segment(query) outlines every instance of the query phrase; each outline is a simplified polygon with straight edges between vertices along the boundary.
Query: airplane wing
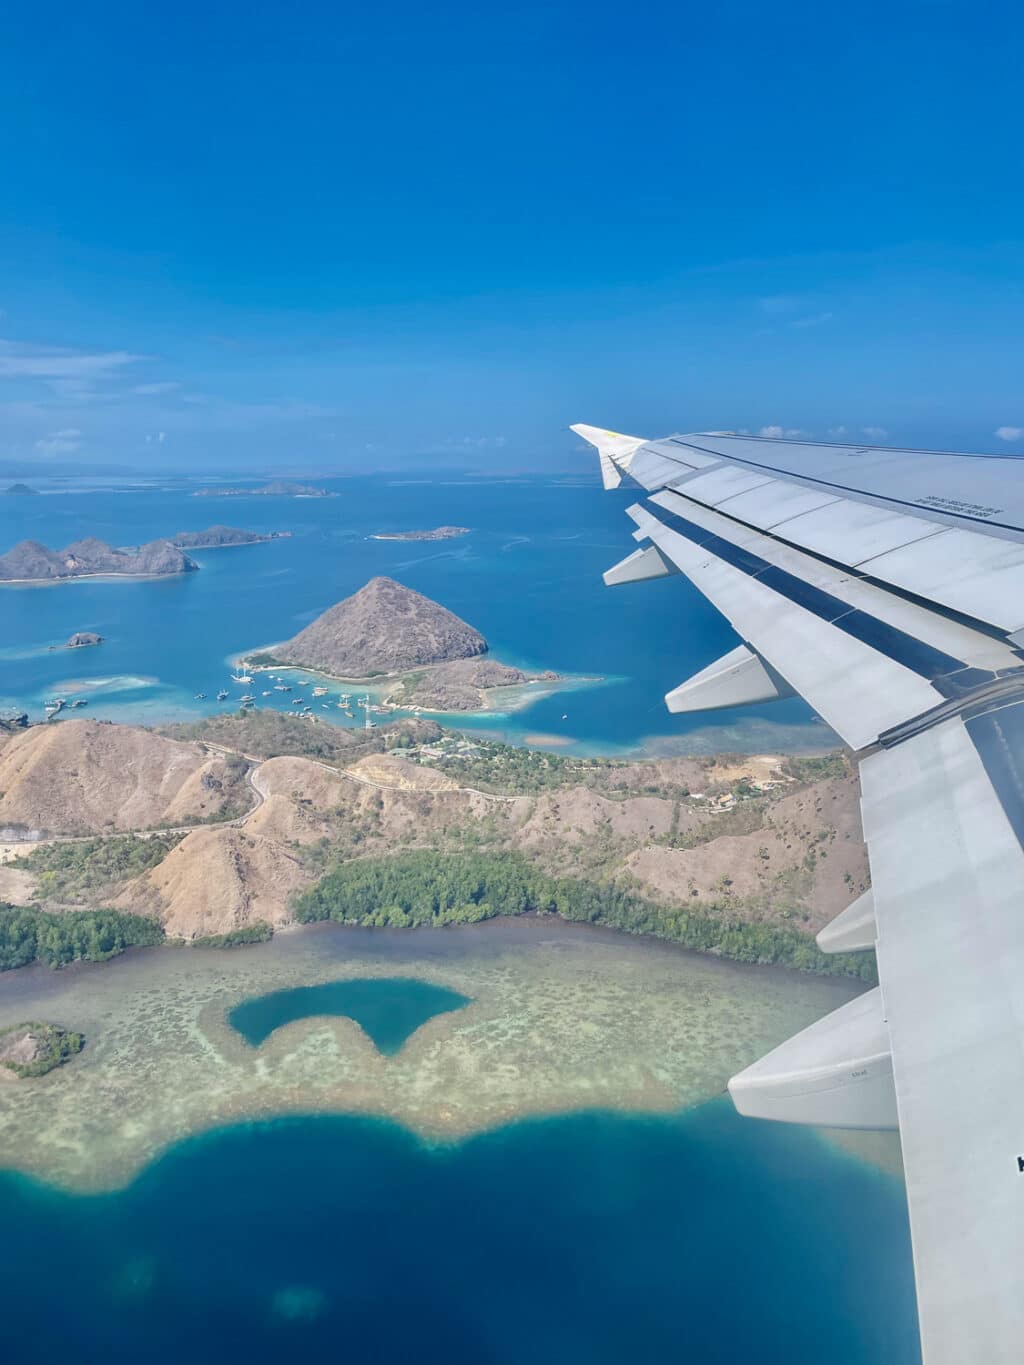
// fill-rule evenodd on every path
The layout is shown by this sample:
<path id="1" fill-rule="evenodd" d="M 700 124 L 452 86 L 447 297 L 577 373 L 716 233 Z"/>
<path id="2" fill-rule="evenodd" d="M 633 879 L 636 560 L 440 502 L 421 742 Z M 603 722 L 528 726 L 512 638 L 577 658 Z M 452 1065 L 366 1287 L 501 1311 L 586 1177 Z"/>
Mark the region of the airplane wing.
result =
<path id="1" fill-rule="evenodd" d="M 924 1365 L 1020 1365 L 1024 1348 L 1024 460 L 699 433 L 651 441 L 576 425 L 573 430 L 598 448 L 606 488 L 628 476 L 642 495 L 628 510 L 640 548 L 604 575 L 610 585 L 682 572 L 726 615 L 743 644 L 666 695 L 670 711 L 689 712 L 800 693 L 857 753 L 873 887 L 818 935 L 823 951 L 876 950 L 880 985 L 805 1030 L 729 1082 L 738 1112 L 755 1117 L 842 1127 L 899 1127 L 904 1155 Z"/>

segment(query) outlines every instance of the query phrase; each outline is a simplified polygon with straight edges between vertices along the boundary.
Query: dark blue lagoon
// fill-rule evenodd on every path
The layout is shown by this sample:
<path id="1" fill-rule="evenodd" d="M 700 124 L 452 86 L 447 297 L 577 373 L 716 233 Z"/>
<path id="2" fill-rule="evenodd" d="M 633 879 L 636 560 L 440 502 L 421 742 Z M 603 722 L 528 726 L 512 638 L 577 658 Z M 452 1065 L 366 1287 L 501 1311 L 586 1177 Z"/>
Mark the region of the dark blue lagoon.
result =
<path id="1" fill-rule="evenodd" d="M 394 1124 L 355 1118 L 288 1119 L 224 1130 L 178 1146 L 120 1194 L 74 1197 L 11 1175 L 0 1175 L 0 1275 L 5 1365 L 49 1365 L 60 1360 L 155 1365 L 214 1362 L 349 1361 L 364 1365 L 626 1365 L 880 1365 L 914 1365 L 919 1360 L 905 1206 L 901 1183 L 826 1146 L 813 1133 L 741 1121 L 723 1101 L 676 1119 L 590 1115 L 517 1124 L 453 1147 L 429 1148 Z"/>
<path id="2" fill-rule="evenodd" d="M 470 1003 L 469 998 L 453 990 L 416 978 L 360 978 L 280 990 L 245 1001 L 228 1012 L 228 1021 L 251 1046 L 257 1047 L 278 1028 L 298 1020 L 321 1016 L 342 1016 L 351 1018 L 359 1025 L 384 1055 L 395 1055 L 414 1032 L 435 1015 L 460 1009 Z"/>

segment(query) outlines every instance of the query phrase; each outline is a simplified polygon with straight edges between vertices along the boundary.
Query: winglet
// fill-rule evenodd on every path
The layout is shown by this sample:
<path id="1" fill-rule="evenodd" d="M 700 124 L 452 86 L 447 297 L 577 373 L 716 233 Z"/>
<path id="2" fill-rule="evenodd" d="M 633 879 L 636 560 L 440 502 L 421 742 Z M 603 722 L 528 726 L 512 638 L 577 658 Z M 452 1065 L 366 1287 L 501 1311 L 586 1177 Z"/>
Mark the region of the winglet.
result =
<path id="1" fill-rule="evenodd" d="M 628 471 L 630 459 L 639 447 L 646 444 L 646 439 L 625 435 L 583 424 L 573 424 L 570 429 L 589 443 L 596 447 L 599 453 L 604 489 L 618 488 L 622 480 L 623 473 Z"/>

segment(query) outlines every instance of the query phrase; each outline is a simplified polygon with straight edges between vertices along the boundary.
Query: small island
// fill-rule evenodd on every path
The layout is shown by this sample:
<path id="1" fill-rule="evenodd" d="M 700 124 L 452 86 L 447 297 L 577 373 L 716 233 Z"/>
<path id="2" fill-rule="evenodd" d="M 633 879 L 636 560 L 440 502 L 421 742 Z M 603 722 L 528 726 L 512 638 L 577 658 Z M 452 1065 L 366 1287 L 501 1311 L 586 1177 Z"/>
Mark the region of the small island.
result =
<path id="1" fill-rule="evenodd" d="M 0 1030 L 0 1079 L 23 1079 L 42 1076 L 62 1065 L 82 1050 L 84 1043 L 84 1035 L 47 1023 L 23 1023 Z"/>
<path id="2" fill-rule="evenodd" d="M 65 647 L 70 649 L 96 646 L 102 643 L 104 638 L 97 633 L 88 631 L 79 631 L 72 634 L 67 641 Z"/>
<path id="3" fill-rule="evenodd" d="M 288 481 L 276 480 L 262 487 L 255 488 L 239 487 L 208 487 L 195 490 L 192 495 L 198 497 L 274 496 L 304 498 L 314 497 L 318 498 L 335 496 L 335 494 L 325 489 Z"/>
<path id="4" fill-rule="evenodd" d="M 171 543 L 181 550 L 190 550 L 218 548 L 259 543 L 290 537 L 291 531 L 274 531 L 263 533 L 220 525 L 215 525 L 199 531 L 177 533 Z"/>
<path id="5" fill-rule="evenodd" d="M 383 679 L 392 683 L 384 699 L 386 706 L 444 711 L 486 710 L 488 690 L 540 681 L 560 681 L 556 673 L 531 674 L 483 656 L 489 651 L 487 641 L 478 631 L 440 604 L 390 578 L 381 575 L 369 581 L 362 589 L 329 609 L 290 640 L 246 658 L 246 666 L 259 668 L 289 665 L 348 680 Z"/>
<path id="6" fill-rule="evenodd" d="M 4 490 L 5 495 L 12 496 L 39 496 L 39 491 L 24 483 L 15 483 Z"/>
<path id="7" fill-rule="evenodd" d="M 81 577 L 104 576 L 155 577 L 194 571 L 199 566 L 169 540 L 157 540 L 133 549 L 117 549 L 99 539 L 90 537 L 73 543 L 61 550 L 53 550 L 34 540 L 22 541 L 0 557 L 0 581 L 13 582 L 58 581 Z"/>
<path id="8" fill-rule="evenodd" d="M 374 534 L 369 538 L 377 540 L 413 541 L 440 541 L 456 538 L 469 533 L 470 528 L 455 526 L 442 526 L 428 530 L 416 530 L 393 532 L 386 532 Z"/>

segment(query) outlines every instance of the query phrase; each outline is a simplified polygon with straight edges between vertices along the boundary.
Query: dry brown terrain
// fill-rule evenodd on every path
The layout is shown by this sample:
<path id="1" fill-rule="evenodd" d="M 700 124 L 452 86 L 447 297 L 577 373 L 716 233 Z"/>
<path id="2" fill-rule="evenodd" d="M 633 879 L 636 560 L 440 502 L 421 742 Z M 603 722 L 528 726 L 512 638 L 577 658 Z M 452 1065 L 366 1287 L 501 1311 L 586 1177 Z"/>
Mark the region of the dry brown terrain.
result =
<path id="1" fill-rule="evenodd" d="M 114 905 L 159 916 L 169 934 L 186 938 L 225 933 L 259 919 L 279 926 L 290 921 L 292 896 L 320 875 L 330 857 L 368 856 L 417 847 L 456 851 L 469 847 L 519 850 L 553 874 L 628 880 L 646 895 L 664 903 L 816 930 L 865 889 L 869 876 L 859 820 L 859 790 L 853 768 L 838 760 L 829 776 L 804 780 L 776 756 L 709 761 L 673 759 L 604 767 L 566 765 L 565 784 L 530 795 L 473 790 L 426 759 L 416 763 L 396 752 L 353 755 L 348 767 L 300 756 L 274 756 L 250 772 L 251 792 L 230 770 L 229 758 L 137 729 L 77 721 L 26 731 L 0 748 L 0 818 L 54 831 L 103 832 L 217 814 L 243 789 L 255 808 L 238 823 L 193 829 L 154 868 L 115 888 Z M 8 863 L 0 889 L 15 904 L 30 901 L 36 880 Z M 222 788 L 204 788 L 203 774 L 216 775 Z"/>
<path id="2" fill-rule="evenodd" d="M 245 790 L 244 768 L 230 763 L 223 755 L 207 753 L 197 744 L 180 743 L 137 728 L 86 720 L 69 720 L 62 723 L 36 726 L 12 735 L 0 749 L 0 830 L 22 829 L 60 834 L 98 833 L 194 823 L 240 813 L 251 801 Z"/>
<path id="3" fill-rule="evenodd" d="M 117 908 L 157 915 L 169 936 L 187 938 L 224 934 L 259 920 L 278 926 L 290 920 L 290 896 L 311 880 L 294 855 L 281 844 L 238 827 L 201 829 L 191 832 L 155 868 L 129 884 L 115 904 Z"/>
<path id="4" fill-rule="evenodd" d="M 282 662 L 315 669 L 338 677 L 361 678 L 376 673 L 390 674 L 419 665 L 475 656 L 486 652 L 487 642 L 475 629 L 436 602 L 385 576 L 372 578 L 362 589 L 327 610 L 290 640 L 274 647 L 274 657 Z"/>

